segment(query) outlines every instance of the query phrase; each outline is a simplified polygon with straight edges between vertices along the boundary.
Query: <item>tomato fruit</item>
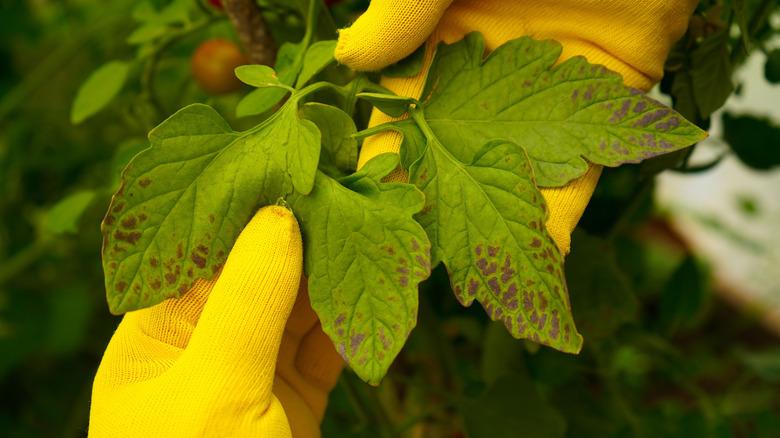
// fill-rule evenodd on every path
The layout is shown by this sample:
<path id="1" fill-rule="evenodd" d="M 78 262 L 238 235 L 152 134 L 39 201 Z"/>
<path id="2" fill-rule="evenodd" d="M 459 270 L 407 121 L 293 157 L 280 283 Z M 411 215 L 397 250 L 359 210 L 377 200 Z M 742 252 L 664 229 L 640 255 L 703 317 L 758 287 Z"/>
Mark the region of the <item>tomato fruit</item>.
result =
<path id="1" fill-rule="evenodd" d="M 215 8 L 220 10 L 224 10 L 224 6 L 223 5 L 222 0 L 208 0 L 209 4 L 210 4 Z"/>
<path id="2" fill-rule="evenodd" d="M 235 43 L 224 39 L 211 39 L 202 43 L 196 50 L 192 58 L 191 66 L 193 75 L 196 81 L 202 89 L 211 94 L 223 94 L 238 90 L 242 87 L 242 83 L 235 77 L 234 68 L 248 63 L 248 59 Z"/>

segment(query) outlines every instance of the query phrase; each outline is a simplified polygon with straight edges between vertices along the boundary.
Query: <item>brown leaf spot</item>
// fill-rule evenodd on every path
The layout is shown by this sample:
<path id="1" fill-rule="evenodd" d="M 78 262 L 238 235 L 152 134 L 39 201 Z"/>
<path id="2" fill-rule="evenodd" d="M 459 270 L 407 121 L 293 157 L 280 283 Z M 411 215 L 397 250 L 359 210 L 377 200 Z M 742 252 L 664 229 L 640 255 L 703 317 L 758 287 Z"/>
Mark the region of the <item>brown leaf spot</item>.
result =
<path id="1" fill-rule="evenodd" d="M 153 268 L 158 266 L 159 262 L 157 258 L 153 257 L 151 257 L 149 261 L 150 266 L 153 267 Z"/>
<path id="2" fill-rule="evenodd" d="M 353 355 L 359 347 L 365 338 L 365 334 L 357 334 L 353 336 L 352 336 L 350 340 L 350 348 Z"/>
<path id="3" fill-rule="evenodd" d="M 468 291 L 471 296 L 475 296 L 478 288 L 478 282 L 474 279 L 470 279 L 468 285 Z"/>
<path id="4" fill-rule="evenodd" d="M 131 216 L 121 222 L 121 226 L 127 229 L 134 229 L 136 225 L 137 221 L 136 217 L 135 216 Z"/>
<path id="5" fill-rule="evenodd" d="M 498 282 L 496 278 L 490 278 L 492 279 L 488 280 L 488 285 L 493 292 L 496 296 L 500 296 L 501 291 Z"/>
<path id="6" fill-rule="evenodd" d="M 151 287 L 155 290 L 159 290 L 161 287 L 161 283 L 160 279 L 154 279 L 150 284 Z"/>
<path id="7" fill-rule="evenodd" d="M 560 325 L 557 309 L 552 311 L 551 325 L 549 334 L 552 339 L 558 339 L 560 329 L 559 325 Z"/>
<path id="8" fill-rule="evenodd" d="M 142 234 L 141 232 L 135 231 L 130 232 L 126 233 L 120 230 L 116 230 L 113 237 L 117 240 L 126 242 L 130 244 L 130 245 L 134 245 L 140 238 Z"/>
<path id="9" fill-rule="evenodd" d="M 205 268 L 206 264 L 206 259 L 197 253 L 198 252 L 193 252 L 191 256 L 191 259 L 195 265 L 202 269 Z"/>
<path id="10" fill-rule="evenodd" d="M 215 218 L 214 214 L 209 214 L 208 218 L 209 222 L 213 224 L 215 222 Z"/>
<path id="11" fill-rule="evenodd" d="M 531 243 L 531 247 L 535 248 L 539 248 L 540 247 L 542 243 L 541 240 L 535 237 L 534 238 Z"/>
<path id="12" fill-rule="evenodd" d="M 116 284 L 115 289 L 119 292 L 123 292 L 126 288 L 127 284 L 125 283 L 127 282 L 121 281 Z"/>
<path id="13" fill-rule="evenodd" d="M 144 188 L 148 187 L 151 183 L 151 179 L 147 177 L 142 179 L 140 179 L 138 184 L 143 188 Z"/>

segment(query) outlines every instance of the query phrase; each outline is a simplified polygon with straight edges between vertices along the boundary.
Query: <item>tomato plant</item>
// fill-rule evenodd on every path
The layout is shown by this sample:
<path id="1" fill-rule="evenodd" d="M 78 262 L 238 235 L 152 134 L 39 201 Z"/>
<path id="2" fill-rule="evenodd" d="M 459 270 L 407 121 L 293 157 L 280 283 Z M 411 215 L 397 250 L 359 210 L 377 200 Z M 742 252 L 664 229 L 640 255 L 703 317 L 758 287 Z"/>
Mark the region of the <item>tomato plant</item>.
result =
<path id="1" fill-rule="evenodd" d="M 192 275 L 210 277 L 240 229 L 210 229 L 209 212 L 222 208 L 239 224 L 258 206 L 285 197 L 304 228 L 310 292 L 323 325 L 352 368 L 335 388 L 323 426 L 323 436 L 515 436 L 519 429 L 536 436 L 643 435 L 773 435 L 780 434 L 777 339 L 750 315 L 738 312 L 718 294 L 707 265 L 669 228 L 650 195 L 658 172 L 707 172 L 686 162 L 692 147 L 712 120 L 722 121 L 728 153 L 765 173 L 777 168 L 777 122 L 763 116 L 715 113 L 735 90 L 732 80 L 752 53 L 767 52 L 766 79 L 776 81 L 777 50 L 768 43 L 776 32 L 769 19 L 777 2 L 702 1 L 689 29 L 670 54 L 660 90 L 673 110 L 654 122 L 668 128 L 652 131 L 658 150 L 627 139 L 615 149 L 600 150 L 598 141 L 572 142 L 553 155 L 522 141 L 530 136 L 564 135 L 570 127 L 545 117 L 544 108 L 526 107 L 511 94 L 478 90 L 481 100 L 432 90 L 418 102 L 391 95 L 376 85 L 376 74 L 356 74 L 333 62 L 334 29 L 345 27 L 368 2 L 345 0 L 312 18 L 307 1 L 258 1 L 278 50 L 274 65 L 248 65 L 242 40 L 225 14 L 190 0 L 15 2 L 0 7 L 0 120 L 0 212 L 0 393 L 0 426 L 8 436 L 84 435 L 91 377 L 118 319 L 109 316 L 101 291 L 107 288 L 113 312 L 140 308 L 178 292 L 189 280 L 179 277 L 155 290 L 152 274 L 142 269 L 133 278 L 127 265 L 112 271 L 111 263 L 129 263 L 110 249 L 142 245 L 160 257 L 177 258 L 176 233 L 182 229 L 209 246 L 208 254 L 197 253 L 198 244 L 186 248 Z M 620 167 L 607 170 L 577 231 L 565 265 L 540 223 L 545 215 L 536 190 L 576 179 L 585 161 Z M 461 91 L 474 77 L 500 73 L 482 59 L 481 37 L 475 35 L 441 48 L 429 79 Z M 403 158 L 379 157 L 357 171 L 357 156 L 372 107 L 409 117 L 386 128 L 405 133 Z M 545 81 L 559 49 L 555 43 L 521 39 L 506 43 L 502 57 L 540 55 L 536 71 L 511 72 L 513 81 Z M 185 191 L 175 203 L 152 197 L 189 184 L 211 187 L 231 168 L 238 168 L 235 198 L 216 190 L 193 216 Z M 498 141 L 483 136 L 478 126 L 492 123 L 491 107 L 478 105 L 482 100 L 515 110 L 505 113 L 517 123 Z M 667 108 L 615 85 L 611 95 L 595 96 L 661 112 Z M 550 287 L 534 289 L 529 308 L 502 275 L 533 282 L 542 274 Z M 452 205 L 498 205 L 512 199 L 512 220 L 495 211 L 471 218 Z M 629 130 L 617 107 L 588 115 L 604 123 L 582 134 L 594 140 L 613 117 L 613 126 Z M 359 293 L 381 302 L 405 302 L 382 313 L 347 305 Z M 106 271 L 95 258 L 102 239 L 96 228 L 108 207 Z M 409 171 L 410 184 L 386 183 L 381 178 L 400 164 Z M 153 210 L 177 217 L 177 224 L 140 221 L 141 214 Z M 376 234 L 386 236 L 394 252 L 368 251 Z M 581 62 L 561 65 L 572 80 L 591 65 Z M 471 118 L 454 129 L 450 108 L 461 107 Z M 360 269 L 350 275 L 332 254 L 335 248 Z M 156 225 L 165 230 L 156 241 L 132 234 Z M 148 302 L 131 294 L 134 283 L 150 294 Z M 220 156 L 201 169 L 194 165 L 215 151 Z M 426 177 L 435 173 L 448 180 L 447 190 Z M 206 129 L 214 142 L 204 146 L 196 140 Z M 487 230 L 481 242 L 462 230 Z M 602 82 L 616 81 L 607 71 L 594 71 Z M 376 322 L 389 325 L 389 334 L 371 329 Z M 581 115 L 576 105 L 564 119 Z M 551 265 L 533 263 L 545 254 Z M 188 166 L 165 165 L 163 157 Z M 361 287 L 363 277 L 378 287 Z M 640 164 L 622 164 L 654 156 Z"/>

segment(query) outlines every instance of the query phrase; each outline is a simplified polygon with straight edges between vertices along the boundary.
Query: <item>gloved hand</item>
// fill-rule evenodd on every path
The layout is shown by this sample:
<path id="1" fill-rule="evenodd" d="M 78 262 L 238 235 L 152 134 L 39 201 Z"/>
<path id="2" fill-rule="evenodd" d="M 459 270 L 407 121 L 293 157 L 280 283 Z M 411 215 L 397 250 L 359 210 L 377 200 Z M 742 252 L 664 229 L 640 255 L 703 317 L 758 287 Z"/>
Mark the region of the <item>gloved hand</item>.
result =
<path id="1" fill-rule="evenodd" d="M 592 63 L 600 64 L 623 75 L 625 84 L 646 91 L 661 78 L 665 59 L 671 46 L 684 32 L 697 0 L 372 0 L 369 9 L 349 28 L 341 31 L 336 51 L 338 61 L 356 70 L 378 70 L 407 56 L 428 40 L 423 72 L 412 78 L 383 78 L 382 84 L 399 95 L 419 98 L 435 45 L 441 41 L 453 43 L 472 31 L 480 31 L 484 36 L 487 50 L 492 50 L 508 40 L 527 35 L 537 39 L 555 39 L 563 45 L 561 61 L 576 55 L 583 55 Z M 601 166 L 591 166 L 586 174 L 566 186 L 541 190 L 548 204 L 547 229 L 564 255 L 570 251 L 570 235 L 580 218 L 592 194 L 601 172 Z M 399 133 L 388 131 L 365 139 L 359 161 L 359 167 L 378 154 L 399 151 L 401 138 Z M 369 126 L 374 126 L 394 119 L 374 109 Z M 407 176 L 399 171 L 389 177 L 395 180 L 406 180 Z"/>
<path id="2" fill-rule="evenodd" d="M 279 205 L 261 208 L 240 235 L 222 271 L 215 280 L 199 282 L 180 299 L 170 299 L 150 308 L 128 313 L 122 320 L 105 353 L 94 382 L 89 434 L 95 437 L 188 437 L 204 436 L 227 437 L 291 437 L 317 437 L 328 396 L 344 364 L 322 329 L 310 306 L 302 273 L 302 245 L 299 227 L 291 212 Z"/>

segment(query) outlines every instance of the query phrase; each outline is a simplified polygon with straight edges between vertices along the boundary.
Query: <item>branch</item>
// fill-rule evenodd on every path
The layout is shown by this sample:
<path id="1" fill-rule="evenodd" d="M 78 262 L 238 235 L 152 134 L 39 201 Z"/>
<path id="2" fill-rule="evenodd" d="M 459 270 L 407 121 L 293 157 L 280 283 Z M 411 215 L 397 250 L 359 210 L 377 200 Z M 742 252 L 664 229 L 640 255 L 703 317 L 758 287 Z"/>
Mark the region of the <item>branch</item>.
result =
<path id="1" fill-rule="evenodd" d="M 261 11 L 255 0 L 223 0 L 224 9 L 235 28 L 244 47 L 247 50 L 250 62 L 256 64 L 273 65 L 275 60 L 277 48 L 262 16 Z"/>

